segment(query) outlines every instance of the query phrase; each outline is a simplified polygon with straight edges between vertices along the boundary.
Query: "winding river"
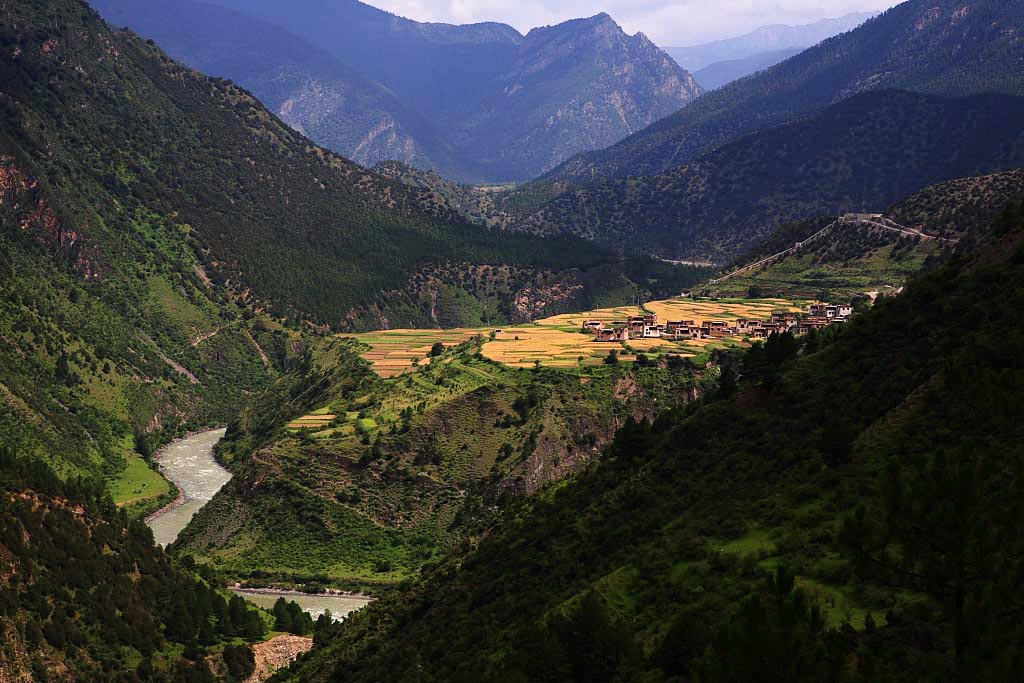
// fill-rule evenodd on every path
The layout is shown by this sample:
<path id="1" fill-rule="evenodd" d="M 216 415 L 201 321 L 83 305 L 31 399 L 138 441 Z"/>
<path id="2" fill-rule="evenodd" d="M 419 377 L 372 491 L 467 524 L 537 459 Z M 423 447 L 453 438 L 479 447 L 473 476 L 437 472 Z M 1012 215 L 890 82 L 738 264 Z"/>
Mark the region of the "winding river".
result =
<path id="1" fill-rule="evenodd" d="M 178 440 L 160 449 L 155 459 L 162 474 L 177 486 L 180 492 L 178 500 L 149 517 L 146 522 L 151 529 L 157 545 L 166 546 L 173 542 L 195 514 L 231 479 L 231 473 L 217 463 L 213 456 L 214 447 L 226 433 L 225 428 L 198 433 Z"/>
<path id="2" fill-rule="evenodd" d="M 194 434 L 165 446 L 156 455 L 155 460 L 162 474 L 179 488 L 180 494 L 176 501 L 150 516 L 146 521 L 158 545 L 167 546 L 174 541 L 196 513 L 230 480 L 232 475 L 215 460 L 213 452 L 215 446 L 225 434 L 225 428 Z M 270 607 L 281 596 L 298 603 L 304 610 L 317 617 L 328 609 L 336 620 L 342 618 L 366 605 L 370 600 L 364 596 L 329 594 L 312 595 L 264 589 L 256 591 L 234 589 L 236 593 L 262 607 Z"/>

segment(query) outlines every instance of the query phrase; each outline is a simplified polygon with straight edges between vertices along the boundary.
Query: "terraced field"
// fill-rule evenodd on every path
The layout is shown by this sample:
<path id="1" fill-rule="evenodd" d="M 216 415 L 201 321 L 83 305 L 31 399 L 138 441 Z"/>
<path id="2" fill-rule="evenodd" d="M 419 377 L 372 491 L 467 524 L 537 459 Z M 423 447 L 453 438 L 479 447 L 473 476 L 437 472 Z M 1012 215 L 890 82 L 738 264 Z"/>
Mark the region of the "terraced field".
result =
<path id="1" fill-rule="evenodd" d="M 591 335 L 580 332 L 585 320 L 599 320 L 609 323 L 647 312 L 653 312 L 663 320 L 716 320 L 731 321 L 740 318 L 769 319 L 772 311 L 781 310 L 797 312 L 804 310 L 807 302 L 782 299 L 755 299 L 699 300 L 681 298 L 647 303 L 644 307 L 628 306 L 600 309 L 545 318 L 532 324 L 500 329 L 391 330 L 355 335 L 357 339 L 370 348 L 363 356 L 382 377 L 388 378 L 403 374 L 414 366 L 414 361 L 426 359 L 434 343 L 441 342 L 447 346 L 459 344 L 478 336 L 487 340 L 480 349 L 484 356 L 512 367 L 533 367 L 537 362 L 546 367 L 572 367 L 601 364 L 612 348 L 620 351 L 620 361 L 630 362 L 639 353 L 657 355 L 671 353 L 687 357 L 702 356 L 713 349 L 742 344 L 740 339 L 675 342 L 659 339 L 632 340 L 625 346 L 596 342 Z"/>
<path id="2" fill-rule="evenodd" d="M 707 301 L 688 299 L 674 299 L 649 303 L 646 308 L 664 320 L 694 320 L 698 321 L 711 320 L 731 321 L 742 318 L 769 320 L 773 311 L 799 312 L 804 311 L 808 302 L 783 299 L 758 299 L 754 300 L 738 299 Z"/>
<path id="3" fill-rule="evenodd" d="M 415 361 L 426 359 L 434 343 L 440 342 L 446 346 L 458 345 L 477 336 L 485 340 L 481 348 L 484 356 L 513 368 L 529 368 L 540 362 L 545 368 L 570 368 L 599 365 L 612 349 L 620 351 L 620 359 L 627 362 L 636 359 L 635 353 L 657 354 L 674 353 L 687 357 L 703 356 L 715 349 L 744 343 L 740 339 L 675 342 L 662 339 L 635 339 L 625 346 L 596 342 L 591 335 L 580 332 L 585 321 L 617 322 L 646 311 L 655 313 L 665 321 L 733 321 L 741 317 L 768 319 L 773 310 L 803 311 L 808 302 L 783 299 L 728 299 L 718 300 L 670 299 L 665 301 L 654 301 L 640 306 L 621 306 L 546 317 L 536 323 L 497 330 L 484 328 L 451 330 L 390 330 L 354 335 L 356 339 L 370 347 L 362 356 L 371 362 L 379 375 L 385 378 L 396 377 L 412 369 Z M 325 419 L 322 424 L 308 424 L 304 426 L 323 426 L 331 421 Z"/>
<path id="4" fill-rule="evenodd" d="M 486 335 L 489 331 L 482 329 L 454 329 L 444 330 L 422 329 L 399 329 L 354 335 L 354 337 L 371 348 L 362 356 L 372 363 L 378 374 L 386 379 L 403 373 L 414 365 L 414 361 L 427 358 L 434 343 L 441 342 L 447 346 L 460 344 L 478 335 Z"/>

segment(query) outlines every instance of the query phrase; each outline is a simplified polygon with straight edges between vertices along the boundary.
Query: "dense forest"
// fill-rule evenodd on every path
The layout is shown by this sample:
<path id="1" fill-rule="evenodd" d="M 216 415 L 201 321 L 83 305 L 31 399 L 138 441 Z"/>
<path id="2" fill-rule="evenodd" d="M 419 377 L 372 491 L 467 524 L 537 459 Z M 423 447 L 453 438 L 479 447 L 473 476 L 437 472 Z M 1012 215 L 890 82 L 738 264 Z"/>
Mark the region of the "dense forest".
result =
<path id="1" fill-rule="evenodd" d="M 77 479 L 62 482 L 39 460 L 16 457 L 7 449 L 0 451 L 0 514 L 4 519 L 0 544 L 0 669 L 9 680 L 168 681 L 214 681 L 212 668 L 223 668 L 224 644 L 239 646 L 262 639 L 267 631 L 266 618 L 237 595 L 229 598 L 214 580 L 178 564 L 154 546 L 151 531 L 140 521 L 129 521 L 98 485 Z"/>
<path id="2" fill-rule="evenodd" d="M 649 422 L 625 425 L 599 465 L 546 495 L 507 510 L 483 540 L 431 569 L 423 580 L 357 614 L 336 637 L 278 680 L 559 680 L 784 680 L 788 681 L 1015 680 L 1024 674 L 1020 630 L 1022 551 L 1016 529 L 1021 513 L 1021 421 L 1024 372 L 1018 350 L 1024 342 L 1018 310 L 1024 290 L 1024 212 L 1014 203 L 995 222 L 997 241 L 972 257 L 959 257 L 842 327 L 799 340 L 783 334 L 753 347 L 742 361 L 738 383 L 726 380 L 715 394 Z"/>

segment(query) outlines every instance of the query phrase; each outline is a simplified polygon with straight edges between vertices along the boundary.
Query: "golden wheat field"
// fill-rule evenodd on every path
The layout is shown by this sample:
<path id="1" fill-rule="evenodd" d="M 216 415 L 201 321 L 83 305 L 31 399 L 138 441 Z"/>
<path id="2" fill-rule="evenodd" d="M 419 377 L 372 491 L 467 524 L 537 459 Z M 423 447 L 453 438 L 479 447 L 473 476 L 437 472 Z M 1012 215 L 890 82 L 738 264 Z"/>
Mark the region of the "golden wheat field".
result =
<path id="1" fill-rule="evenodd" d="M 469 329 L 432 330 L 428 329 L 402 329 L 350 335 L 371 348 L 361 356 L 372 364 L 377 373 L 386 378 L 401 374 L 411 368 L 415 359 L 423 360 L 427 358 L 434 343 L 440 342 L 448 346 L 460 344 L 478 335 L 485 335 L 490 332 L 484 328 Z"/>
<path id="2" fill-rule="evenodd" d="M 765 299 L 727 302 L 684 299 L 675 299 L 648 303 L 645 307 L 664 321 L 686 320 L 705 321 L 715 320 L 730 321 L 742 318 L 769 320 L 773 311 L 799 312 L 805 309 L 802 302 L 780 299 Z"/>
<path id="3" fill-rule="evenodd" d="M 478 336 L 486 340 L 482 347 L 483 356 L 512 367 L 533 367 L 537 361 L 547 367 L 573 367 L 579 364 L 600 364 L 612 349 L 619 351 L 621 360 L 628 361 L 634 358 L 619 344 L 599 343 L 590 335 L 579 332 L 585 320 L 599 320 L 606 323 L 626 320 L 629 316 L 644 313 L 640 307 L 623 306 L 548 317 L 532 324 L 500 328 L 470 328 L 443 330 L 421 329 L 403 329 L 351 335 L 369 347 L 363 356 L 383 378 L 394 377 L 412 369 L 414 359 L 426 360 L 433 344 L 439 342 L 449 346 L 459 344 Z M 776 299 L 713 301 L 674 299 L 647 303 L 643 308 L 658 315 L 661 320 L 730 321 L 740 318 L 768 320 L 774 310 L 799 312 L 804 309 L 805 302 Z M 630 340 L 627 345 L 632 351 L 651 354 L 670 353 L 692 356 L 714 348 L 742 343 L 739 339 L 675 342 L 659 339 Z"/>

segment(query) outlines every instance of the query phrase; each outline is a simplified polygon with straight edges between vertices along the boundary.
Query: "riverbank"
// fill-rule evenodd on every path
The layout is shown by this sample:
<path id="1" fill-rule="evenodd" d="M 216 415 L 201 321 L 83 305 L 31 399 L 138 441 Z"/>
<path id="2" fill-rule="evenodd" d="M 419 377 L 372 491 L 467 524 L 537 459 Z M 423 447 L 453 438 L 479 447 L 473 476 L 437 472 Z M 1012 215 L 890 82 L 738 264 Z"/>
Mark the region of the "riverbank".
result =
<path id="1" fill-rule="evenodd" d="M 378 599 L 371 595 L 355 591 L 327 588 L 323 588 L 313 592 L 303 591 L 292 588 L 287 588 L 271 586 L 264 586 L 254 587 L 237 582 L 229 586 L 230 590 L 239 593 L 284 596 L 305 596 L 310 597 L 321 596 L 347 598 L 369 602 Z"/>
<path id="2" fill-rule="evenodd" d="M 148 526 L 152 520 L 177 508 L 184 504 L 188 500 L 177 486 L 170 482 L 170 483 L 177 495 L 171 501 L 149 514 L 143 520 Z"/>

